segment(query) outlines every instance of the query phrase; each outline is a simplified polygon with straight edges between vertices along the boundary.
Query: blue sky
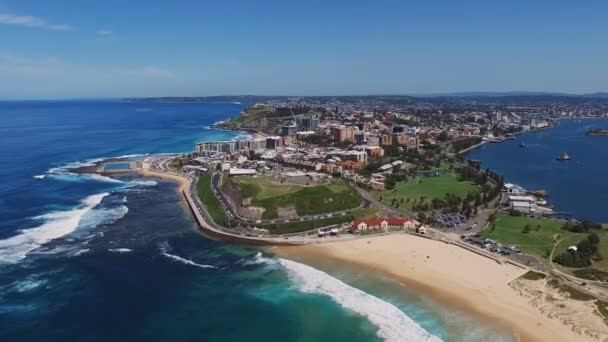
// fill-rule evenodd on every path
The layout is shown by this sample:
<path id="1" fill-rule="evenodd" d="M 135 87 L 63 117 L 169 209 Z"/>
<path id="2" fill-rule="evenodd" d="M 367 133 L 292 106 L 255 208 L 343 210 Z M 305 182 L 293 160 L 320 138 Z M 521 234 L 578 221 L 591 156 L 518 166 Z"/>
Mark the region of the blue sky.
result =
<path id="1" fill-rule="evenodd" d="M 554 91 L 578 93 L 608 91 L 608 1 L 520 0 L 501 1 L 409 0 L 348 1 L 182 0 L 0 0 L 0 98 L 59 98 L 142 96 L 186 96 L 232 94 L 318 95 L 369 94 L 401 94 L 476 91 Z"/>

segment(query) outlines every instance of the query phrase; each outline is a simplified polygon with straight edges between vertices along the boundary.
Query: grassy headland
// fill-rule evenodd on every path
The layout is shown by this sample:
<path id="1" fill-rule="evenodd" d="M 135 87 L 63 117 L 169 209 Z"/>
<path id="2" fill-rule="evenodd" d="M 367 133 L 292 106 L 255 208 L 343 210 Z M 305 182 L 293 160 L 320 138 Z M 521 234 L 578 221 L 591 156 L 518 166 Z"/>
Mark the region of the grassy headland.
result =
<path id="1" fill-rule="evenodd" d="M 209 214 L 215 223 L 221 225 L 226 225 L 228 218 L 218 199 L 216 197 L 211 188 L 211 179 L 210 175 L 206 173 L 202 175 L 198 178 L 197 186 L 197 190 L 199 198 L 206 208 Z"/>
<path id="2" fill-rule="evenodd" d="M 338 180 L 326 185 L 319 185 L 313 186 L 278 184 L 271 182 L 269 178 L 265 177 L 240 177 L 227 180 L 231 182 L 239 189 L 244 198 L 252 198 L 251 205 L 265 208 L 262 218 L 267 219 L 277 218 L 278 214 L 277 210 L 281 208 L 294 207 L 299 216 L 313 215 L 345 210 L 354 208 L 360 205 L 362 200 L 358 193 L 353 189 L 343 180 Z"/>

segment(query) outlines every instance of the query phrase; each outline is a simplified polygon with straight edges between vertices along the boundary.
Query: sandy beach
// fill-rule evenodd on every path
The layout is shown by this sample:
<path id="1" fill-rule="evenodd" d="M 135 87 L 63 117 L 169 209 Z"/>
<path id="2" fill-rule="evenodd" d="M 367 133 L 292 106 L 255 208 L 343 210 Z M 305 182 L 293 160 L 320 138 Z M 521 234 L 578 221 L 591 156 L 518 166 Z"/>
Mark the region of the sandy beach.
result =
<path id="1" fill-rule="evenodd" d="M 441 242 L 406 234 L 396 235 L 372 237 L 342 242 L 292 247 L 277 247 L 273 249 L 277 256 L 298 259 L 312 258 L 318 260 L 330 258 L 358 266 L 368 268 L 399 280 L 408 286 L 431 296 L 440 302 L 495 321 L 512 329 L 514 335 L 522 341 L 594 341 L 603 340 L 607 337 L 600 331 L 606 327 L 599 316 L 595 315 L 593 306 L 588 303 L 564 298 L 562 302 L 538 303 L 538 298 L 558 297 L 548 292 L 547 286 L 529 287 L 520 277 L 528 271 L 515 265 L 502 263 L 476 254 L 459 247 Z M 570 313 L 569 319 L 575 323 L 579 320 L 589 326 L 579 326 L 568 324 L 557 308 L 568 308 Z M 572 312 L 578 313 L 578 317 L 572 317 Z M 539 280 L 537 284 L 544 284 L 545 280 Z M 589 327 L 599 327 L 600 332 Z"/>
<path id="2" fill-rule="evenodd" d="M 155 177 L 172 180 L 178 182 L 178 190 L 180 193 L 188 187 L 189 183 L 187 178 L 175 175 L 153 171 L 146 168 L 143 168 L 137 171 L 144 177 Z"/>

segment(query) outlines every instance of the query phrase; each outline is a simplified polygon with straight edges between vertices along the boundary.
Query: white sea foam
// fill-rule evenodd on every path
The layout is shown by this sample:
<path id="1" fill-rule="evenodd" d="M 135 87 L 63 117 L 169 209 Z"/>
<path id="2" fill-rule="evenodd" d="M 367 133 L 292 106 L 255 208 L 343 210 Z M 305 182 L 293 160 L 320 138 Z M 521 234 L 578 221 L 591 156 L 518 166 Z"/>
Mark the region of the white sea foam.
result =
<path id="1" fill-rule="evenodd" d="M 261 252 L 257 252 L 252 258 L 245 259 L 240 262 L 243 265 L 247 266 L 252 265 L 267 264 L 271 265 L 272 264 L 276 264 L 278 260 L 272 258 L 264 257 L 262 253 Z"/>
<path id="2" fill-rule="evenodd" d="M 16 291 L 21 293 L 26 292 L 28 292 L 35 289 L 44 284 L 48 281 L 44 279 L 33 280 L 31 279 L 26 279 L 24 280 L 20 280 L 13 283 L 11 287 Z"/>
<path id="3" fill-rule="evenodd" d="M 120 185 L 124 188 L 127 188 L 139 186 L 156 186 L 158 183 L 152 180 L 138 180 L 124 181 L 106 176 L 98 174 L 93 174 L 89 173 L 79 174 L 67 172 L 63 173 L 52 173 L 48 176 L 56 180 L 71 182 L 95 181 L 105 183 L 115 184 Z"/>
<path id="4" fill-rule="evenodd" d="M 79 256 L 87 253 L 90 252 L 90 249 L 86 248 L 84 249 L 80 249 L 76 251 L 75 251 L 70 255 L 73 256 Z"/>
<path id="5" fill-rule="evenodd" d="M 191 260 L 183 258 L 179 256 L 167 253 L 168 252 L 162 252 L 162 255 L 168 258 L 181 263 L 201 268 L 218 268 L 215 266 L 211 265 L 199 264 Z"/>
<path id="6" fill-rule="evenodd" d="M 106 176 L 98 174 L 82 174 L 83 178 L 100 182 L 110 183 L 117 184 L 122 184 L 126 187 L 143 186 L 156 186 L 158 183 L 152 180 L 138 180 L 124 181 Z"/>
<path id="7" fill-rule="evenodd" d="M 103 224 L 106 225 L 114 223 L 125 216 L 128 212 L 128 207 L 124 205 L 120 205 L 120 206 L 108 208 L 98 208 L 87 213 L 81 220 L 79 226 L 82 228 L 93 228 Z"/>
<path id="8" fill-rule="evenodd" d="M 121 184 L 126 182 L 113 178 L 99 174 L 98 174 L 84 173 L 86 174 L 82 174 L 79 176 L 85 179 L 92 180 L 100 182 L 110 183 Z"/>
<path id="9" fill-rule="evenodd" d="M 98 163 L 111 159 L 119 159 L 134 158 L 146 156 L 150 155 L 148 153 L 144 154 L 128 154 L 115 157 L 110 157 L 98 158 L 90 159 L 83 161 L 70 162 L 60 166 L 51 168 L 45 173 L 50 174 L 67 174 L 71 173 L 67 170 L 77 168 L 90 166 L 94 166 Z"/>
<path id="10" fill-rule="evenodd" d="M 113 249 L 108 249 L 109 252 L 116 253 L 128 253 L 133 252 L 133 250 L 128 248 L 111 248 Z"/>
<path id="11" fill-rule="evenodd" d="M 250 133 L 246 133 L 242 132 L 244 133 L 240 133 L 232 139 L 233 141 L 244 140 L 248 140 L 253 139 L 253 135 L 249 134 Z"/>
<path id="12" fill-rule="evenodd" d="M 37 175 L 33 176 L 33 178 L 41 180 L 45 178 L 47 176 L 43 174 L 41 175 Z"/>
<path id="13" fill-rule="evenodd" d="M 127 183 L 128 184 L 135 186 L 156 186 L 158 183 L 156 181 L 150 180 L 135 180 Z"/>
<path id="14" fill-rule="evenodd" d="M 0 263 L 15 263 L 25 258 L 28 253 L 53 240 L 71 233 L 78 227 L 80 222 L 83 217 L 101 202 L 103 198 L 109 195 L 109 193 L 102 193 L 87 197 L 83 200 L 81 205 L 76 208 L 71 210 L 51 212 L 34 218 L 45 222 L 40 225 L 32 228 L 22 230 L 19 234 L 0 241 Z"/>
<path id="15" fill-rule="evenodd" d="M 145 153 L 143 154 L 129 154 L 123 155 L 116 157 L 112 157 L 106 158 L 103 160 L 112 159 L 119 159 L 134 158 L 146 156 L 150 155 L 150 153 Z"/>
<path id="16" fill-rule="evenodd" d="M 395 306 L 363 291 L 352 287 L 341 281 L 321 271 L 306 265 L 285 259 L 279 259 L 280 264 L 285 268 L 290 279 L 301 292 L 328 296 L 343 307 L 355 313 L 365 317 L 378 328 L 377 335 L 387 341 L 441 341 L 439 338 L 429 333 Z"/>
<path id="17" fill-rule="evenodd" d="M 97 163 L 98 163 L 106 159 L 107 158 L 97 158 L 95 159 L 91 159 L 83 161 L 71 162 L 64 165 L 57 167 L 51 168 L 45 173 L 50 174 L 67 174 L 71 173 L 67 170 L 82 167 L 93 166 Z"/>

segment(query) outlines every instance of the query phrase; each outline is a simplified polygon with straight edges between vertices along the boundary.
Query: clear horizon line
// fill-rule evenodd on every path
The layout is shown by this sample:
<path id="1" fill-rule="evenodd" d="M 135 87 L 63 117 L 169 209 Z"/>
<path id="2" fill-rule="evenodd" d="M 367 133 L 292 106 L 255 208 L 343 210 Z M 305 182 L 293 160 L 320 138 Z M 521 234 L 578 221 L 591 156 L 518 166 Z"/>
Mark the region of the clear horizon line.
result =
<path id="1" fill-rule="evenodd" d="M 235 94 L 205 95 L 160 95 L 152 96 L 148 95 L 134 96 L 124 95 L 126 96 L 104 96 L 94 97 L 90 96 L 60 97 L 28 97 L 0 98 L 0 101 L 30 101 L 91 100 L 113 100 L 136 99 L 171 98 L 200 98 L 223 97 L 245 97 L 249 96 L 254 97 L 353 97 L 358 96 L 362 97 L 369 96 L 398 96 L 421 97 L 430 97 L 453 96 L 457 97 L 476 96 L 492 96 L 493 94 L 499 96 L 538 95 L 555 96 L 582 96 L 600 94 L 608 94 L 608 91 L 599 91 L 578 93 L 572 92 L 546 91 L 523 91 L 513 90 L 511 91 L 461 91 L 439 92 L 407 93 L 367 93 L 334 95 L 330 94 L 326 95 L 319 95 L 275 94 L 271 95 L 253 94 L 245 94 L 247 93 Z"/>

